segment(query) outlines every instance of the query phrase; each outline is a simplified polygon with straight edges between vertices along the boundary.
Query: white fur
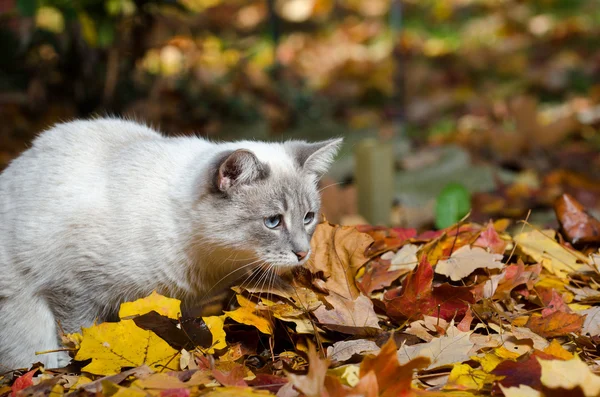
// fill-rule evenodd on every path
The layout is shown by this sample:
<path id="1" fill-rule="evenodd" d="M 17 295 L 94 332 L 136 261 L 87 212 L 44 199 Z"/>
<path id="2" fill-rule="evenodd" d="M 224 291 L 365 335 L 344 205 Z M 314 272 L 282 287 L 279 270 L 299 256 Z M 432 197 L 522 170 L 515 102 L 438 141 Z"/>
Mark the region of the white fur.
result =
<path id="1" fill-rule="evenodd" d="M 79 326 L 90 326 L 95 317 L 94 310 L 113 310 L 120 301 L 148 294 L 154 289 L 170 292 L 176 296 L 195 294 L 210 287 L 216 281 L 206 279 L 208 273 L 189 274 L 194 259 L 187 252 L 196 227 L 192 220 L 199 191 L 210 182 L 207 170 L 216 152 L 243 148 L 252 151 L 260 161 L 270 165 L 272 173 L 290 173 L 297 169 L 294 160 L 282 144 L 245 141 L 219 144 L 191 137 L 167 138 L 151 129 L 136 123 L 119 119 L 99 119 L 59 124 L 39 136 L 32 147 L 12 162 L 0 176 L 0 349 L 0 368 L 28 367 L 32 362 L 41 361 L 52 367 L 62 364 L 67 357 L 63 354 L 34 355 L 34 351 L 57 349 L 56 303 L 48 300 L 67 287 L 74 295 L 73 302 L 63 297 L 66 311 L 78 311 L 75 323 L 61 324 L 71 332 Z M 319 160 L 314 167 L 320 171 L 327 165 Z M 83 296 L 90 296 L 91 302 L 76 301 Z M 219 241 L 218 235 L 207 240 Z"/>

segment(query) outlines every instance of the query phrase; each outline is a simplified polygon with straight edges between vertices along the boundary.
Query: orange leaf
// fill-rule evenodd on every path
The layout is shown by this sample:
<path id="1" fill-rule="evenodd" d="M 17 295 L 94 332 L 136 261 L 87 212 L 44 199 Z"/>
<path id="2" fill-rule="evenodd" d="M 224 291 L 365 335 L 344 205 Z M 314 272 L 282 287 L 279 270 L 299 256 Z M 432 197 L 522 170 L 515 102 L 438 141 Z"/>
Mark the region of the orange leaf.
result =
<path id="1" fill-rule="evenodd" d="M 558 311 L 556 311 L 545 317 L 533 316 L 529 319 L 526 325 L 532 331 L 541 336 L 547 338 L 567 335 L 572 332 L 579 332 L 583 326 L 585 317 L 574 313 L 569 313 Z"/>
<path id="2" fill-rule="evenodd" d="M 411 390 L 411 383 L 413 378 L 413 374 L 416 369 L 424 368 L 428 366 L 430 362 L 429 358 L 422 357 L 418 357 L 410 361 L 404 365 L 400 365 L 397 356 L 397 347 L 393 338 L 391 336 L 381 349 L 380 353 L 376 356 L 367 356 L 360 365 L 360 377 L 362 378 L 371 373 L 376 373 L 380 396 L 394 396 L 403 395 Z"/>

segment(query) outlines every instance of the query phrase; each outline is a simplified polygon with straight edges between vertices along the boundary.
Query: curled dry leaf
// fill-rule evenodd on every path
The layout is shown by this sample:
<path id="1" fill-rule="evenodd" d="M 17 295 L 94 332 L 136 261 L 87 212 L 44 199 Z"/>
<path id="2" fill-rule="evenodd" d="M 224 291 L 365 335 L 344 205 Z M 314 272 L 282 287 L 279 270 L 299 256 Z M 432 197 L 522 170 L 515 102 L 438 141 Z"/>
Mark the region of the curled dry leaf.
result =
<path id="1" fill-rule="evenodd" d="M 565 193 L 557 199 L 554 205 L 554 209 L 562 230 L 565 236 L 568 241 L 575 244 L 600 243 L 600 222 L 586 211 L 583 206 L 572 196 Z"/>
<path id="2" fill-rule="evenodd" d="M 334 362 L 344 362 L 356 355 L 375 354 L 379 352 L 380 350 L 376 343 L 370 340 L 362 339 L 356 340 L 340 341 L 327 348 L 327 357 Z"/>

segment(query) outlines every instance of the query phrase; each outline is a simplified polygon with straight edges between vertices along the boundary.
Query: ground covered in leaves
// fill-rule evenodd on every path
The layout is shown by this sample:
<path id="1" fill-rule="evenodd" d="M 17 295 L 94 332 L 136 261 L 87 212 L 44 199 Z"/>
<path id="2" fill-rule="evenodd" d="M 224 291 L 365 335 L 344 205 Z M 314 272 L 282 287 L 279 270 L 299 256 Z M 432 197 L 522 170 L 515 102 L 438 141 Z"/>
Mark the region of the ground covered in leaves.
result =
<path id="1" fill-rule="evenodd" d="M 536 229 L 525 221 L 515 224 L 502 219 L 484 224 L 463 222 L 444 230 L 419 233 L 413 229 L 339 226 L 321 222 L 313 238 L 313 257 L 307 266 L 280 278 L 263 274 L 233 288 L 237 302 L 219 315 L 199 318 L 181 318 L 180 301 L 154 293 L 145 299 L 122 304 L 118 322 L 98 324 L 77 334 L 64 335 L 64 344 L 74 358 L 69 368 L 51 369 L 38 366 L 2 377 L 1 396 L 76 395 L 185 397 L 201 395 L 218 396 L 400 396 L 425 395 L 600 396 L 600 378 L 597 373 L 600 327 L 600 255 L 598 251 L 598 224 L 573 198 L 565 195 L 555 204 L 561 231 Z"/>

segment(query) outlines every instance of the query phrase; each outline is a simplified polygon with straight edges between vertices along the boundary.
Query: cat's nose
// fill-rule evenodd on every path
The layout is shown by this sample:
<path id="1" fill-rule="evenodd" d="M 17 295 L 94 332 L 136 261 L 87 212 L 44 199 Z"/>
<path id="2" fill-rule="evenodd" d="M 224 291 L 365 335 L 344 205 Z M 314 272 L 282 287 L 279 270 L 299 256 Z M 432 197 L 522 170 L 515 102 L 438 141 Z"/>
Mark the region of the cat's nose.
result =
<path id="1" fill-rule="evenodd" d="M 307 255 L 308 253 L 305 251 L 294 251 L 294 253 L 297 257 L 299 262 L 300 261 L 303 260 Z"/>

